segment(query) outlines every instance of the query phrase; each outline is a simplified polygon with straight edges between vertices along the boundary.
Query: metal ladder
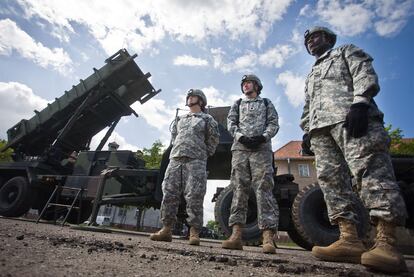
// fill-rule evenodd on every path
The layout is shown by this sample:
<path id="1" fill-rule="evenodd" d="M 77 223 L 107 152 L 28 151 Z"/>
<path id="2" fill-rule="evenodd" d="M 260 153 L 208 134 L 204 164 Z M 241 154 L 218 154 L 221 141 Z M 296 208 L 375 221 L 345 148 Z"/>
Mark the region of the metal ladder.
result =
<path id="1" fill-rule="evenodd" d="M 38 223 L 47 209 L 48 208 L 52 206 L 59 207 L 64 207 L 68 208 L 68 210 L 66 214 L 62 223 L 63 227 L 69 215 L 73 209 L 79 210 L 78 218 L 79 217 L 81 216 L 82 201 L 79 201 L 79 206 L 75 206 L 75 204 L 78 199 L 82 199 L 82 195 L 87 190 L 83 188 L 77 188 L 61 186 L 60 184 L 55 186 L 55 188 L 38 217 L 36 221 L 36 223 Z M 57 202 L 63 190 L 77 191 L 76 192 L 76 194 L 71 204 L 69 205 L 57 203 L 51 202 L 54 198 L 56 202 Z M 54 218 L 55 222 L 56 224 L 56 218 L 55 220 Z"/>

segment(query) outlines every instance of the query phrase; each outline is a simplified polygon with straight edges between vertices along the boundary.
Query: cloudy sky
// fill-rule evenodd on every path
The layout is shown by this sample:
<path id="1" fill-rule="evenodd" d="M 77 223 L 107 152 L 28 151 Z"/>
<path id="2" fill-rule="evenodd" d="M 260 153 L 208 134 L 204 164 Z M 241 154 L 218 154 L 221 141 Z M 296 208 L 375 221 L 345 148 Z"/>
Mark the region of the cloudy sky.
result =
<path id="1" fill-rule="evenodd" d="M 301 139 L 302 133 L 298 126 L 304 99 L 304 80 L 314 61 L 313 57 L 309 56 L 303 46 L 303 33 L 309 26 L 318 25 L 328 26 L 338 34 L 338 45 L 352 43 L 364 49 L 374 57 L 374 65 L 380 79 L 381 92 L 375 99 L 385 115 L 385 123 L 401 128 L 405 137 L 414 137 L 413 119 L 414 89 L 413 49 L 414 37 L 414 0 L 367 0 L 363 1 L 341 0 L 300 1 L 284 0 L 223 0 L 219 1 L 205 0 L 117 0 L 62 1 L 56 0 L 2 0 L 0 6 L 0 137 L 6 140 L 6 131 L 22 118 L 32 118 L 34 109 L 41 110 L 49 102 L 92 73 L 92 67 L 102 67 L 105 59 L 122 48 L 139 55 L 135 60 L 142 70 L 152 74 L 151 82 L 156 89 L 162 89 L 161 93 L 143 105 L 137 103 L 132 106 L 140 116 L 124 118 L 118 125 L 112 137 L 124 149 L 135 150 L 150 146 L 157 139 L 168 145 L 169 135 L 168 127 L 177 108 L 184 108 L 185 92 L 190 88 L 200 88 L 206 93 L 210 106 L 229 105 L 241 96 L 240 79 L 245 73 L 256 73 L 264 84 L 263 96 L 269 98 L 279 111 L 281 128 L 278 135 L 273 140 L 273 146 L 275 150 L 291 140 Z M 210 201 L 215 184 L 211 184 L 205 203 Z M 211 218 L 211 204 L 206 211 L 206 219 Z"/>

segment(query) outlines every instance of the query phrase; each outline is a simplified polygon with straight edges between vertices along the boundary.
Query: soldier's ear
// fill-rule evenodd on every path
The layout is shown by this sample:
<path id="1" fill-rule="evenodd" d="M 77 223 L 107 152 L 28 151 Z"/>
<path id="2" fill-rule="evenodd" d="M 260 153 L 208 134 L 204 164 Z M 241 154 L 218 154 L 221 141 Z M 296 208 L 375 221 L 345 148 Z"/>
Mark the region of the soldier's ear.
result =
<path id="1" fill-rule="evenodd" d="M 203 106 L 204 103 L 201 97 L 198 97 L 198 101 L 201 107 L 202 106 Z"/>

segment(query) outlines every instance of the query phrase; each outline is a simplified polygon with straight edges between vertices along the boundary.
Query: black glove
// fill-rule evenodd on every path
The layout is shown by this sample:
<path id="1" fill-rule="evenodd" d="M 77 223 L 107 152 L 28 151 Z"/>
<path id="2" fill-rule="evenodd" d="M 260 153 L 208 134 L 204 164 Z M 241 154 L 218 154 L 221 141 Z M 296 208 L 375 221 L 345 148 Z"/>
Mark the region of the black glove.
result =
<path id="1" fill-rule="evenodd" d="M 246 146 L 251 149 L 255 149 L 259 148 L 262 143 L 266 142 L 266 138 L 262 135 L 258 136 L 256 136 L 250 137 L 251 142 L 247 145 Z"/>
<path id="2" fill-rule="evenodd" d="M 346 117 L 346 120 L 343 126 L 345 127 L 349 135 L 355 138 L 359 138 L 363 136 L 367 133 L 368 125 L 368 113 L 369 105 L 364 103 L 355 103 L 357 104 L 352 104 L 348 113 Z"/>
<path id="3" fill-rule="evenodd" d="M 301 147 L 302 147 L 302 154 L 308 155 L 310 156 L 314 156 L 314 154 L 312 150 L 310 149 L 311 145 L 311 136 L 307 133 L 306 132 L 303 136 Z"/>
<path id="4" fill-rule="evenodd" d="M 244 145 L 246 145 L 246 146 L 252 142 L 251 138 L 246 136 L 241 136 L 238 141 Z"/>
<path id="5" fill-rule="evenodd" d="M 262 135 L 258 136 L 253 136 L 252 139 L 253 141 L 259 144 L 261 144 L 265 142 L 266 142 L 266 138 Z"/>
<path id="6" fill-rule="evenodd" d="M 259 143 L 258 144 L 254 138 L 255 137 L 251 137 L 243 136 L 239 138 L 239 142 L 243 144 L 246 147 L 250 149 L 254 149 L 258 147 Z"/>

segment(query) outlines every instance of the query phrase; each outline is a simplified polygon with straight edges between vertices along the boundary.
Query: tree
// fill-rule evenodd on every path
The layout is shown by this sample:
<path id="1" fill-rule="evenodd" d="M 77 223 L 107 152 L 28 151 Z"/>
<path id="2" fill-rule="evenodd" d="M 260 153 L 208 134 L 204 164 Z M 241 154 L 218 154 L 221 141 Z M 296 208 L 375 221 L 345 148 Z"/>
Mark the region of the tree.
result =
<path id="1" fill-rule="evenodd" d="M 412 140 L 403 140 L 403 133 L 401 129 L 400 128 L 392 129 L 392 125 L 390 124 L 385 128 L 389 135 L 391 139 L 390 153 L 394 154 L 413 155 L 414 155 L 414 139 Z"/>
<path id="2" fill-rule="evenodd" d="M 215 238 L 222 239 L 224 239 L 225 238 L 223 234 L 220 231 L 219 227 L 219 223 L 213 220 L 209 220 L 206 225 L 206 229 L 207 228 L 212 231 L 213 235 L 214 233 Z"/>
<path id="3" fill-rule="evenodd" d="M 144 147 L 142 151 L 138 150 L 135 155 L 139 158 L 143 159 L 146 163 L 146 168 L 152 169 L 156 169 L 160 168 L 162 157 L 164 145 L 162 144 L 160 140 L 156 140 L 149 149 L 145 148 Z"/>
<path id="4" fill-rule="evenodd" d="M 9 148 L 4 152 L 2 152 L 0 151 L 0 161 L 7 162 L 13 161 L 12 160 L 12 156 L 13 150 Z M 0 139 L 0 150 L 7 144 L 7 141 Z"/>

